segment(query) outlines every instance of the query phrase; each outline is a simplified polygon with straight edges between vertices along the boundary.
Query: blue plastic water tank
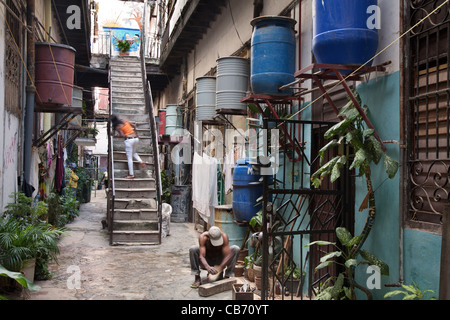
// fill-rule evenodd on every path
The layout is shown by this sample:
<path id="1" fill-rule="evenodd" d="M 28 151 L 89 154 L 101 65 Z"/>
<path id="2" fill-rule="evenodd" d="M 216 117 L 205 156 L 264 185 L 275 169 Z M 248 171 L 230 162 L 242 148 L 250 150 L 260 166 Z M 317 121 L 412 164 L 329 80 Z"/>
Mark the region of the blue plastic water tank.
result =
<path id="1" fill-rule="evenodd" d="M 233 200 L 232 204 L 233 212 L 237 221 L 249 221 L 261 209 L 261 205 L 255 207 L 258 198 L 261 197 L 263 190 L 263 184 L 259 182 L 261 175 L 253 171 L 251 163 L 249 165 L 249 159 L 239 159 L 236 164 L 233 174 Z"/>
<path id="2" fill-rule="evenodd" d="M 321 64 L 347 64 L 362 65 L 369 61 L 376 53 L 378 46 L 378 33 L 377 29 L 369 29 L 368 25 L 368 21 L 373 13 L 367 9 L 371 6 L 377 5 L 377 0 L 314 0 L 313 7 L 313 52 L 317 62 Z"/>
<path id="3" fill-rule="evenodd" d="M 296 43 L 294 29 L 296 22 L 294 19 L 278 16 L 263 16 L 252 20 L 251 23 L 254 28 L 252 36 L 251 49 L 251 86 L 254 94 L 262 94 L 276 96 L 288 96 L 293 94 L 291 89 L 279 91 L 279 87 L 295 81 L 294 75 L 296 66 Z"/>

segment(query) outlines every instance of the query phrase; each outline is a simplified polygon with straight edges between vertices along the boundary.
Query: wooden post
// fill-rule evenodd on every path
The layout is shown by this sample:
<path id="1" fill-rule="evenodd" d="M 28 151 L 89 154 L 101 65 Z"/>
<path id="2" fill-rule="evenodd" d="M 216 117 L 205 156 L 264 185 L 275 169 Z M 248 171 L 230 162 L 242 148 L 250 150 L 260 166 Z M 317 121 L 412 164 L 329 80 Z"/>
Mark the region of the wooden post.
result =
<path id="1" fill-rule="evenodd" d="M 449 256 L 450 248 L 450 205 L 446 205 L 444 209 L 442 220 L 443 221 L 442 232 L 441 260 L 440 273 L 439 296 L 439 300 L 450 300 L 450 254 Z"/>

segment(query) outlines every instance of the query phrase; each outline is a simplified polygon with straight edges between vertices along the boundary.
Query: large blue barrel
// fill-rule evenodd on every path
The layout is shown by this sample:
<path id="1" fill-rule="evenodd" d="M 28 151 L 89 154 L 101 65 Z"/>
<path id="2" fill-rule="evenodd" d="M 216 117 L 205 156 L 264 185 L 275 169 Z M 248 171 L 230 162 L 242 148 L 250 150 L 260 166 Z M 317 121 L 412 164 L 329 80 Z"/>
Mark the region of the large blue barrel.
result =
<path id="1" fill-rule="evenodd" d="M 237 221 L 249 221 L 261 209 L 261 205 L 255 206 L 259 197 L 261 197 L 263 190 L 263 185 L 260 181 L 261 175 L 253 170 L 251 164 L 249 164 L 249 159 L 239 159 L 236 164 L 233 174 L 233 198 L 232 202 L 233 212 Z"/>
<path id="2" fill-rule="evenodd" d="M 368 21 L 372 13 L 367 13 L 370 6 L 377 5 L 377 0 L 314 0 L 313 7 L 313 52 L 317 62 L 321 64 L 325 64 L 362 65 L 369 61 L 376 53 L 378 46 L 378 33 L 377 29 L 369 29 L 368 25 Z"/>
<path id="3" fill-rule="evenodd" d="M 228 205 L 222 205 L 214 207 L 214 220 L 215 226 L 219 227 L 220 229 L 228 235 L 230 245 L 236 245 L 241 247 L 247 231 L 247 227 L 238 225 L 235 221 L 235 218 L 232 210 L 232 206 Z"/>
<path id="4" fill-rule="evenodd" d="M 262 94 L 276 96 L 288 96 L 293 94 L 292 89 L 280 91 L 279 87 L 295 81 L 294 75 L 296 66 L 296 42 L 294 28 L 296 21 L 290 18 L 278 16 L 263 16 L 252 20 L 251 23 L 254 28 L 252 36 L 251 47 L 251 86 L 254 94 Z"/>

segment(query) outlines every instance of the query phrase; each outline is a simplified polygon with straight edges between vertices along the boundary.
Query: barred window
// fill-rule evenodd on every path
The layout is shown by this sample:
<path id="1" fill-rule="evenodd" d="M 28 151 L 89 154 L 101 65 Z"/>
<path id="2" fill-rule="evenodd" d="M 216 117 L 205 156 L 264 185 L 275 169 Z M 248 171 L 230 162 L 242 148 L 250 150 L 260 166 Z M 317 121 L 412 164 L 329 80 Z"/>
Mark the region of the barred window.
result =
<path id="1" fill-rule="evenodd" d="M 407 95 L 406 122 L 408 183 L 407 184 L 407 206 L 405 222 L 408 227 L 415 228 L 439 234 L 441 230 L 441 220 L 444 206 L 449 203 L 450 189 L 449 177 L 450 173 L 450 71 L 449 67 L 450 37 L 450 5 L 447 4 L 414 29 L 408 36 L 407 46 L 409 47 L 406 76 Z M 423 0 L 408 0 L 407 29 L 412 27 L 445 2 L 444 0 L 427 1 Z"/>
<path id="2" fill-rule="evenodd" d="M 5 33 L 5 108 L 10 112 L 17 113 L 21 113 L 21 99 L 20 101 L 21 91 L 22 67 L 23 67 L 19 51 L 22 50 L 22 46 L 21 23 L 16 18 L 22 18 L 22 11 L 20 8 L 19 4 L 12 0 L 6 0 L 6 6 L 14 12 L 14 16 L 9 10 L 6 10 Z"/>

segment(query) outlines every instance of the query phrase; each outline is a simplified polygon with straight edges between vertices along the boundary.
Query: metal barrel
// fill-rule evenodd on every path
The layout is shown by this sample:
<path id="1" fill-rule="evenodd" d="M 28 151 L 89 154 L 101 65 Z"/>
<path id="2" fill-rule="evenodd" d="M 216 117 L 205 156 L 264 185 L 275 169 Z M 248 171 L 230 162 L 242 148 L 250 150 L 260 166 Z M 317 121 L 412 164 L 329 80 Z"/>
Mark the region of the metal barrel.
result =
<path id="1" fill-rule="evenodd" d="M 196 108 L 196 120 L 200 121 L 205 120 L 212 120 L 215 115 L 216 93 L 216 77 L 200 77 L 196 79 L 197 83 L 196 100 L 197 105 Z"/>
<path id="2" fill-rule="evenodd" d="M 221 110 L 225 109 L 232 110 L 246 110 L 248 106 L 244 103 L 241 103 L 241 99 L 246 96 L 248 89 L 250 67 L 248 59 L 239 57 L 224 57 L 217 59 L 217 72 L 216 95 L 216 109 Z"/>
<path id="3" fill-rule="evenodd" d="M 181 115 L 178 110 L 178 105 L 167 105 L 166 108 L 166 127 L 165 134 L 170 135 L 176 135 L 177 133 L 177 129 L 181 129 Z"/>
<path id="4" fill-rule="evenodd" d="M 214 220 L 215 226 L 219 227 L 222 231 L 228 235 L 230 245 L 236 245 L 241 247 L 247 231 L 247 229 L 245 226 L 241 226 L 235 223 L 235 218 L 232 209 L 232 205 L 222 205 L 214 207 Z"/>

